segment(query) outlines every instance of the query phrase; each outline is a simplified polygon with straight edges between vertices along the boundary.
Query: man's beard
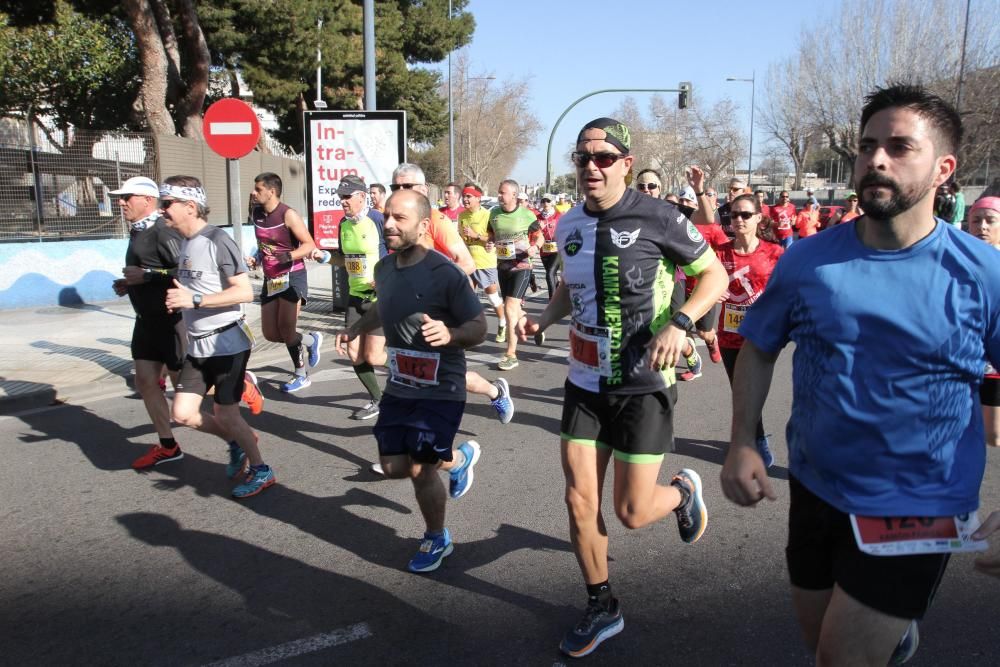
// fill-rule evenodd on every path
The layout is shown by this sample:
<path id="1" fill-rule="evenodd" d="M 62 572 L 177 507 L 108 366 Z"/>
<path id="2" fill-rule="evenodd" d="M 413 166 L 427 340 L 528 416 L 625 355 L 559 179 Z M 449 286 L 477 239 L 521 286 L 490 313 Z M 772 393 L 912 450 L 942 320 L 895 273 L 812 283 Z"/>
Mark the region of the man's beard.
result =
<path id="1" fill-rule="evenodd" d="M 860 180 L 859 187 L 861 194 L 860 203 L 865 215 L 876 220 L 887 221 L 909 210 L 925 197 L 933 182 L 933 176 L 929 177 L 925 183 L 914 185 L 904 190 L 897 182 L 877 172 L 869 172 Z M 870 196 L 866 189 L 873 186 L 887 188 L 893 194 L 887 199 Z"/>

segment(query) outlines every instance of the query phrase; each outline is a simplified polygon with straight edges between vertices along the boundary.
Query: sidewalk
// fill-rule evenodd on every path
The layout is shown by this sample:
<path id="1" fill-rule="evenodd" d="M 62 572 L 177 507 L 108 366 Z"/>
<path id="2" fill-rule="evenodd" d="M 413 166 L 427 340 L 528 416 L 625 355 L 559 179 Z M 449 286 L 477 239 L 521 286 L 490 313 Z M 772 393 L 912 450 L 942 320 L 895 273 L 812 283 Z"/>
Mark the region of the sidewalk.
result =
<path id="1" fill-rule="evenodd" d="M 52 307 L 4 311 L 0 319 L 0 416 L 61 402 L 73 403 L 100 396 L 131 393 L 132 361 L 129 348 L 135 315 L 126 296 L 119 300 L 71 307 Z M 329 335 L 342 324 L 342 315 L 331 316 L 331 272 L 328 266 L 308 263 L 310 298 L 300 317 L 300 331 L 318 330 Z M 251 369 L 273 362 L 283 367 L 291 365 L 284 344 L 266 342 L 260 334 L 260 305 L 256 302 L 245 306 L 246 317 L 258 340 L 250 360 Z M 251 278 L 255 294 L 259 294 L 262 281 Z M 331 335 L 324 342 L 324 352 L 334 346 Z"/>

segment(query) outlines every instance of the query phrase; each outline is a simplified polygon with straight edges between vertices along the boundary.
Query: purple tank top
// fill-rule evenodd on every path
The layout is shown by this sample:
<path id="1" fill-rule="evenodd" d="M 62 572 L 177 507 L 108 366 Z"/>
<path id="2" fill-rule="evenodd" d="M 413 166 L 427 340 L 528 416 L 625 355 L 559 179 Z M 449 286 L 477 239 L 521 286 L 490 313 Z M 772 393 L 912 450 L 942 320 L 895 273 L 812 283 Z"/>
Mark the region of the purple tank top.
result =
<path id="1" fill-rule="evenodd" d="M 262 206 L 255 206 L 251 215 L 260 254 L 261 263 L 265 277 L 272 278 L 294 271 L 304 270 L 305 266 L 302 260 L 296 260 L 290 263 L 279 263 L 274 255 L 279 252 L 285 251 L 292 252 L 299 244 L 284 223 L 285 213 L 289 208 L 286 204 L 280 203 L 270 214 L 266 214 Z"/>

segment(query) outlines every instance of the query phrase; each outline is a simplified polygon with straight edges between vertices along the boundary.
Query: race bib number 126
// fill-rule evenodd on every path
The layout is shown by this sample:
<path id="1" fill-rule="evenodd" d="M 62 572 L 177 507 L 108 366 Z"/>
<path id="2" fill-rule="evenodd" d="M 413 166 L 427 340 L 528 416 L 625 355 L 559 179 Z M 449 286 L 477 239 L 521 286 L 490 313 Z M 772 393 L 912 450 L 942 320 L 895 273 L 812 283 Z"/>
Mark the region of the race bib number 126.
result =
<path id="1" fill-rule="evenodd" d="M 981 525 L 976 512 L 967 515 L 936 517 L 862 517 L 850 514 L 852 526 L 859 549 L 865 553 L 878 556 L 887 556 L 984 551 L 988 548 L 988 542 L 973 540 L 970 535 Z"/>

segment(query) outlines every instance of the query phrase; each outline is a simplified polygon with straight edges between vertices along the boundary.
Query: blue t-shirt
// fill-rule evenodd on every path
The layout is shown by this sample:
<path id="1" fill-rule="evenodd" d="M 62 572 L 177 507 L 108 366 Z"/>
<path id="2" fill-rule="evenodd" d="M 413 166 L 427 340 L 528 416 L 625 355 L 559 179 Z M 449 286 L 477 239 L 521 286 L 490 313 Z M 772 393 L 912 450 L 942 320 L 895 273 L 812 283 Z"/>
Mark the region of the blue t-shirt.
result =
<path id="1" fill-rule="evenodd" d="M 984 431 L 977 395 L 985 359 L 1000 362 L 1000 268 L 995 249 L 939 220 L 933 232 L 913 246 L 899 251 L 878 251 L 860 243 L 853 220 L 792 245 L 778 263 L 767 288 L 747 314 L 738 332 L 764 351 L 776 353 L 791 340 L 796 344 L 793 360 L 793 404 L 787 432 L 791 473 L 816 495 L 843 512 L 874 516 L 945 516 L 978 509 L 978 494 L 985 466 Z"/>

